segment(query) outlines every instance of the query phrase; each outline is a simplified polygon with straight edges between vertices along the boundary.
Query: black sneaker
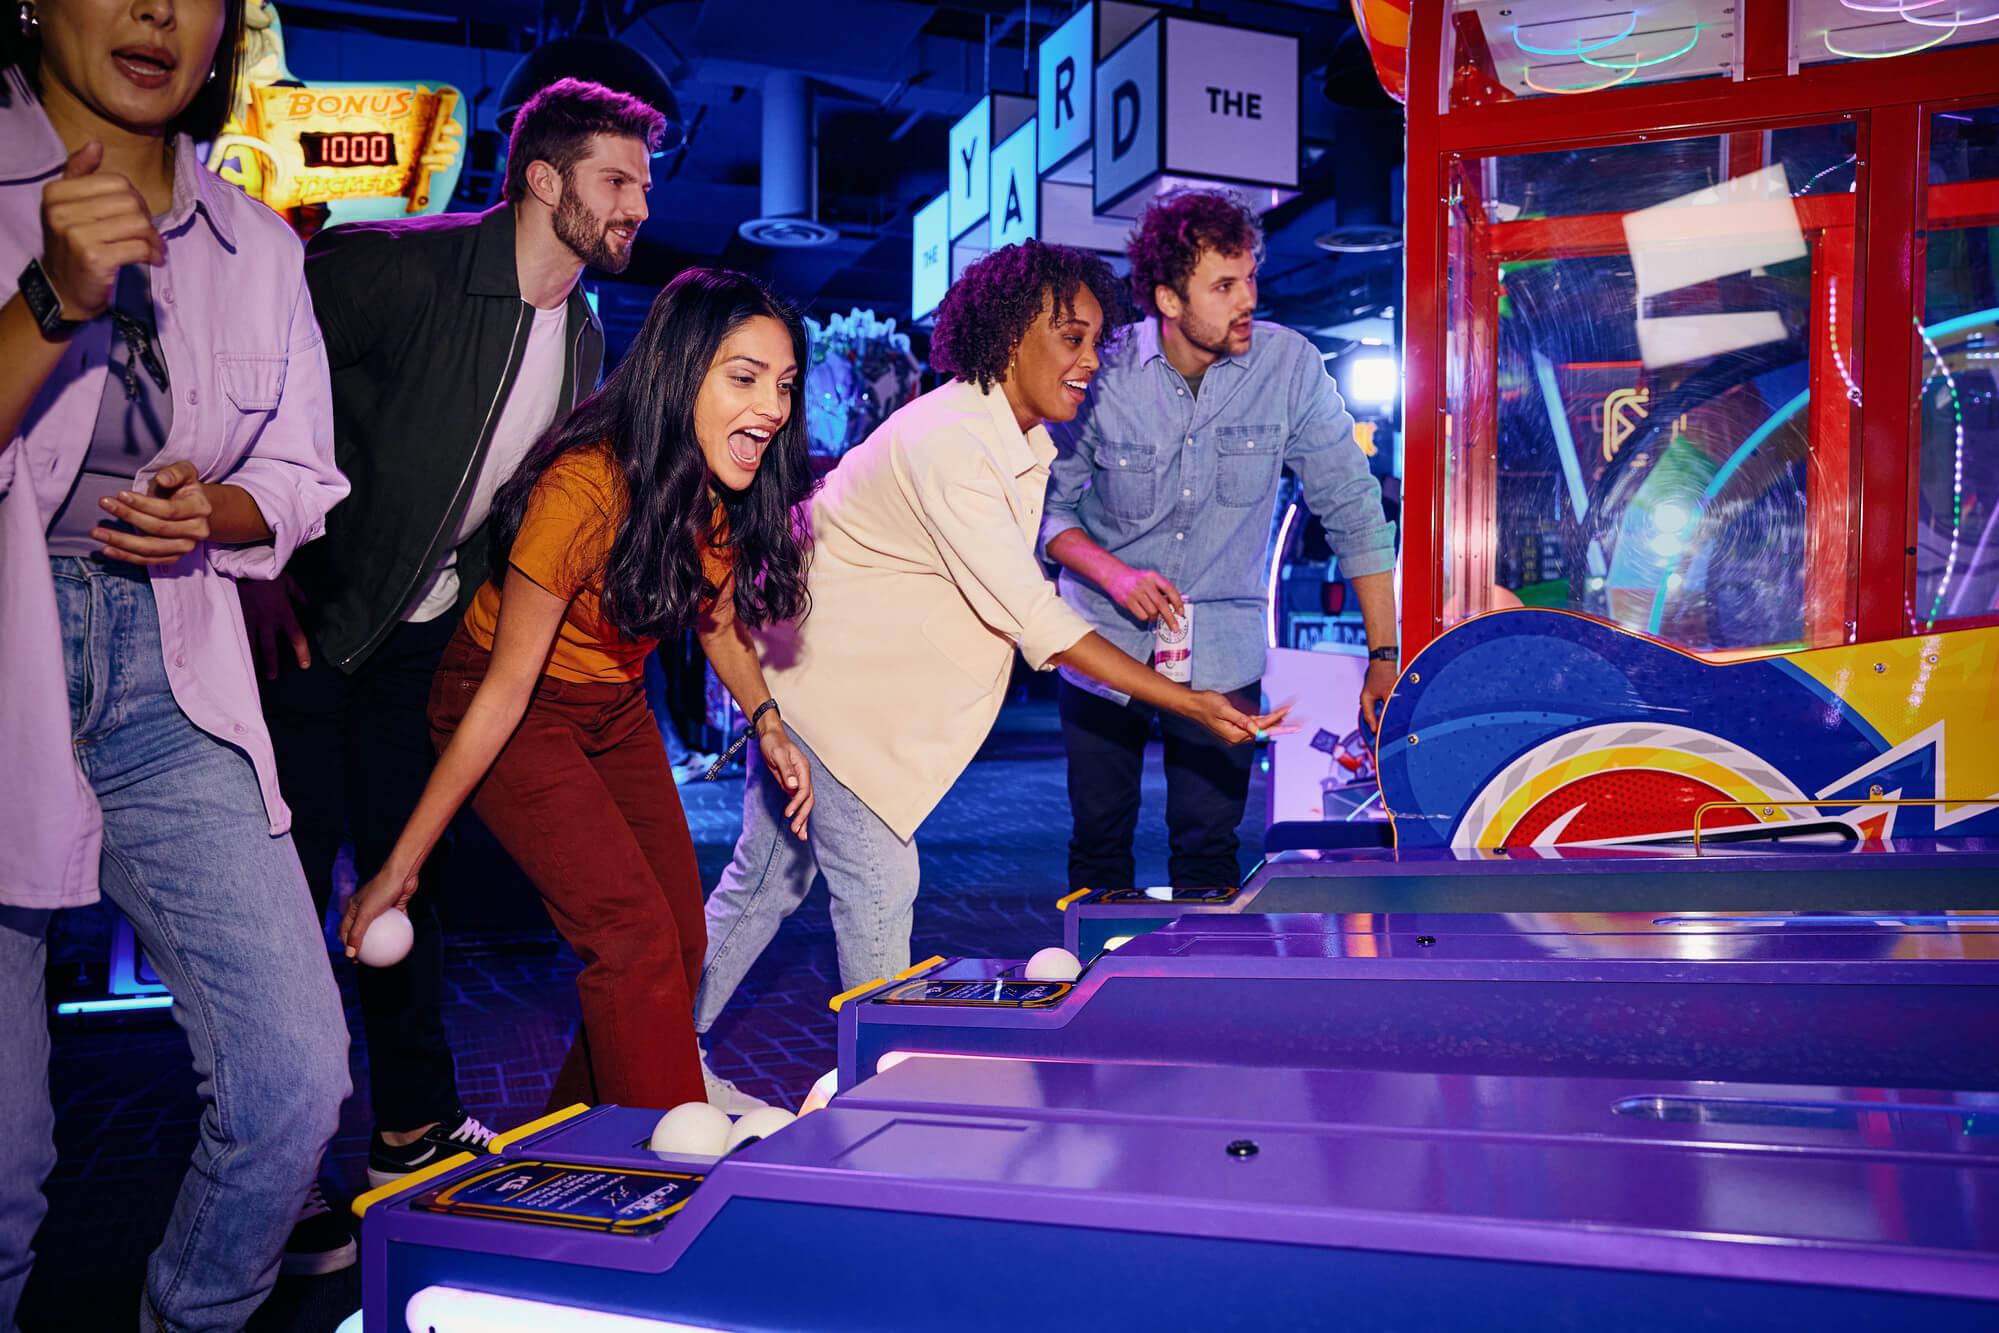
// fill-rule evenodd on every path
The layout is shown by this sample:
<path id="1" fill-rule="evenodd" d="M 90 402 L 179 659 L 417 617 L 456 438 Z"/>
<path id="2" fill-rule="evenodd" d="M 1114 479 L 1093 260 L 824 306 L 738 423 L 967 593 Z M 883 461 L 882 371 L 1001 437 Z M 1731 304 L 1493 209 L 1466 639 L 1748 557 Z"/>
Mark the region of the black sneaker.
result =
<path id="1" fill-rule="evenodd" d="M 354 1265 L 358 1258 L 357 1246 L 343 1219 L 330 1208 L 316 1180 L 310 1187 L 298 1219 L 287 1240 L 281 1260 L 280 1273 L 294 1276 L 319 1276 L 339 1271 Z"/>
<path id="2" fill-rule="evenodd" d="M 486 1153 L 496 1132 L 461 1110 L 456 1113 L 457 1124 L 451 1128 L 452 1121 L 439 1122 L 410 1144 L 395 1146 L 387 1144 L 378 1131 L 371 1138 L 367 1174 L 371 1186 L 380 1187 L 414 1171 L 460 1152 Z"/>

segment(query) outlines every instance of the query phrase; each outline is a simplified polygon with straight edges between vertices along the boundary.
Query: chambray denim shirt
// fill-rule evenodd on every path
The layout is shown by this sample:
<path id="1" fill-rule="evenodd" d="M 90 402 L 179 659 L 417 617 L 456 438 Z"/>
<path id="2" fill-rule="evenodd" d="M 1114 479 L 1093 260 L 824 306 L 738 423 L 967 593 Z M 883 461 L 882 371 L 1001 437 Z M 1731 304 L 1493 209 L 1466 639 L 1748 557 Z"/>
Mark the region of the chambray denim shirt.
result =
<path id="1" fill-rule="evenodd" d="M 1300 334 L 1279 325 L 1256 321 L 1248 353 L 1215 361 L 1195 395 L 1161 351 L 1157 320 L 1146 320 L 1107 357 L 1075 422 L 1050 428 L 1063 452 L 1051 469 L 1042 542 L 1075 527 L 1129 565 L 1162 573 L 1193 607 L 1192 688 L 1233 691 L 1259 679 L 1264 671 L 1267 543 L 1283 468 L 1294 472 L 1347 577 L 1392 570 L 1395 536 L 1348 415 L 1316 348 Z M 1154 628 L 1125 613 L 1102 589 L 1064 568 L 1059 579 L 1061 595 L 1103 636 L 1139 661 L 1150 660 Z M 1126 697 L 1065 669 L 1064 676 L 1079 686 L 1125 703 Z"/>

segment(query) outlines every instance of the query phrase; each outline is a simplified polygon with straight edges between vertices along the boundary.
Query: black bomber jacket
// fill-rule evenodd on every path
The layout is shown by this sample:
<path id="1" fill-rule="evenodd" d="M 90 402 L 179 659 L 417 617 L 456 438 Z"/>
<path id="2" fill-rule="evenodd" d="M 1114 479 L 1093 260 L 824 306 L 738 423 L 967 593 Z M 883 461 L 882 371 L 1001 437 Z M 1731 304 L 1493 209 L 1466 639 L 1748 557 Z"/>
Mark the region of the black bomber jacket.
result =
<path id="1" fill-rule="evenodd" d="M 525 354 L 533 313 L 518 291 L 513 210 L 504 203 L 486 212 L 345 225 L 319 233 L 308 246 L 304 272 L 327 347 L 332 383 L 337 464 L 352 484 L 351 494 L 328 517 L 326 537 L 304 549 L 294 567 L 309 597 L 319 653 L 350 674 L 376 649 L 449 548 L 502 408 Z M 565 411 L 596 386 L 604 356 L 603 332 L 579 285 L 569 296 L 562 405 Z M 459 548 L 460 611 L 488 575 L 484 524 Z"/>

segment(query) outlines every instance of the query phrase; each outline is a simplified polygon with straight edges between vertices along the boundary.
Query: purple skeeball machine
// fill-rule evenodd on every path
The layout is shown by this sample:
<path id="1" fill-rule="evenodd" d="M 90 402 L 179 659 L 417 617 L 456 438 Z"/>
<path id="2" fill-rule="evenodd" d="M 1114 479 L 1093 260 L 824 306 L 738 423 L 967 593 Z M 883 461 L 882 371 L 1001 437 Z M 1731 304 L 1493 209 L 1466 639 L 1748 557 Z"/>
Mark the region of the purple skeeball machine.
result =
<path id="1" fill-rule="evenodd" d="M 915 1056 L 721 1162 L 670 1160 L 645 1146 L 657 1112 L 608 1106 L 578 1112 L 370 1203 L 363 1223 L 365 1329 L 463 1333 L 525 1328 L 622 1333 L 686 1330 L 1131 1328 L 1602 1329 L 1990 1329 L 1999 1308 L 1999 1098 L 1974 1093 L 1672 1081 L 1110 1064 Z"/>
<path id="2" fill-rule="evenodd" d="M 1223 1065 L 1530 1073 L 1999 1089 L 1999 914 L 1873 915 L 1592 914 L 1390 915 L 1187 917 L 1097 957 L 1075 982 L 1027 981 L 1018 961 L 943 959 L 839 1002 L 839 1085 L 849 1089 L 899 1052 Z"/>
<path id="3" fill-rule="evenodd" d="M 1184 916 L 1388 912 L 1472 913 L 1498 911 L 1644 913 L 1819 910 L 1904 913 L 1953 909 L 1999 910 L 1999 840 L 1988 838 L 1910 838 L 1871 842 L 1808 840 L 1607 847 L 1460 848 L 1351 846 L 1294 847 L 1268 855 L 1238 886 L 1081 889 L 1058 900 L 1066 949 L 1086 960 L 1115 940 L 1140 935 Z M 1345 833 L 1353 826 L 1331 825 L 1330 832 Z"/>

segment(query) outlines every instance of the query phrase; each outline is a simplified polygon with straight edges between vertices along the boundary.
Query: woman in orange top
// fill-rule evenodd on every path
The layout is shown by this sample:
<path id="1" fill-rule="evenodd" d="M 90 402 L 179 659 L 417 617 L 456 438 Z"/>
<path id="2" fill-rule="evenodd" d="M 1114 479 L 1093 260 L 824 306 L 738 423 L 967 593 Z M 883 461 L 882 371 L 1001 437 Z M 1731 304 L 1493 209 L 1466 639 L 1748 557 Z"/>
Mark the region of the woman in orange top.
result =
<path id="1" fill-rule="evenodd" d="M 806 341 L 799 318 L 751 277 L 695 268 L 663 289 L 631 351 L 603 387 L 538 443 L 494 502 L 495 582 L 482 587 L 443 658 L 432 689 L 429 715 L 442 758 L 382 871 L 350 900 L 340 933 L 351 957 L 372 920 L 415 893 L 420 865 L 465 799 L 539 889 L 557 927 L 585 965 L 578 977 L 583 1026 L 551 1091 L 551 1108 L 581 1101 L 664 1107 L 706 1098 L 690 1016 L 705 945 L 700 874 L 663 745 L 642 690 L 642 664 L 660 638 L 693 624 L 717 674 L 752 720 L 764 762 L 790 795 L 785 814 L 800 838 L 812 803 L 808 765 L 783 730 L 746 629 L 804 611 L 804 542 L 791 511 L 811 490 L 800 398 Z"/>

